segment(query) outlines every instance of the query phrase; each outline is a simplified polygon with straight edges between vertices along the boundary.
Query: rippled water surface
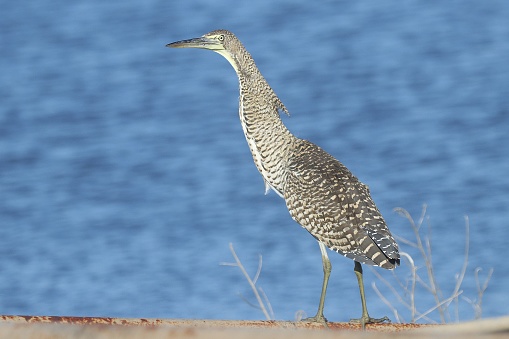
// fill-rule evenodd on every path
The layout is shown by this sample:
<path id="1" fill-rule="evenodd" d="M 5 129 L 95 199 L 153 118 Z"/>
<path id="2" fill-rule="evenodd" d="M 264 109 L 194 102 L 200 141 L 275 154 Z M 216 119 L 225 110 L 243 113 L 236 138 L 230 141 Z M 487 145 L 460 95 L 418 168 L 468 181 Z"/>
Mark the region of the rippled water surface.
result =
<path id="1" fill-rule="evenodd" d="M 295 135 L 315 142 L 346 164 L 371 190 L 394 235 L 414 239 L 409 223 L 392 210 L 403 206 L 418 220 L 423 204 L 427 204 L 435 270 L 445 296 L 451 293 L 464 260 L 465 214 L 469 216 L 470 234 L 469 262 L 459 304 L 461 320 L 475 316 L 468 299 L 476 299 L 474 268 L 482 267 L 482 279 L 492 266 L 495 270 L 483 300 L 483 316 L 507 315 L 509 266 L 505 259 L 509 209 L 509 62 L 509 3 L 501 1 L 479 2 L 369 1 L 260 1 L 242 4 L 236 1 L 90 1 L 78 3 L 54 0 L 31 2 L 3 2 L 0 17 L 0 258 L 0 314 L 239 319 L 261 319 L 264 315 L 244 302 L 238 294 L 254 301 L 239 269 L 218 264 L 233 261 L 227 245 L 232 242 L 249 272 L 255 273 L 259 254 L 263 254 L 263 267 L 259 282 L 270 300 L 277 319 L 293 319 L 300 309 L 312 316 L 316 310 L 322 277 L 320 253 L 314 239 L 290 219 L 283 200 L 273 193 L 263 195 L 263 181 L 253 165 L 237 116 L 238 82 L 228 62 L 208 51 L 166 49 L 165 43 L 199 35 L 220 27 L 234 31 L 250 51 L 264 75 L 293 115 L 283 120 Z M 333 268 L 325 310 L 330 321 L 346 320 L 361 313 L 352 261 L 331 253 Z M 384 285 L 366 268 L 368 302 L 372 316 L 394 315 L 371 288 L 371 282 Z M 431 300 L 427 294 L 419 294 L 417 301 L 425 311 Z M 409 266 L 402 266 L 399 275 L 406 280 Z M 402 251 L 418 254 L 407 245 L 400 244 Z"/>

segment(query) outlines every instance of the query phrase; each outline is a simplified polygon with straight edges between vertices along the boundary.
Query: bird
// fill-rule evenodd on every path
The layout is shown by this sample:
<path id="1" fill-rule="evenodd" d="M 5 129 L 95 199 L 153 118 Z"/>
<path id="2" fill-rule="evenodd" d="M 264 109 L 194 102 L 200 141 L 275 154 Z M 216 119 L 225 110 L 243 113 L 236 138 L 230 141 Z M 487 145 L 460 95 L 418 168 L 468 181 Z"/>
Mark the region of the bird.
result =
<path id="1" fill-rule="evenodd" d="M 372 199 L 369 188 L 348 170 L 346 166 L 317 145 L 293 135 L 284 124 L 281 118 L 282 114 L 290 115 L 288 110 L 262 75 L 251 55 L 237 37 L 230 31 L 221 29 L 209 32 L 200 37 L 173 42 L 165 46 L 173 48 L 193 48 L 211 50 L 225 57 L 237 73 L 239 84 L 239 115 L 243 131 L 257 169 L 263 177 L 266 193 L 271 189 L 284 199 L 291 217 L 311 234 L 318 242 L 321 253 L 323 269 L 323 280 L 318 309 L 316 315 L 305 320 L 326 324 L 327 320 L 324 315 L 324 305 L 328 282 L 332 267 L 327 252 L 328 248 L 354 261 L 354 270 L 359 288 L 362 310 L 361 317 L 349 321 L 360 324 L 364 330 L 366 324 L 390 321 L 388 317 L 378 318 L 371 318 L 367 309 L 364 289 L 362 264 L 377 266 L 387 269 L 394 269 L 400 262 L 398 246 L 379 210 Z"/>

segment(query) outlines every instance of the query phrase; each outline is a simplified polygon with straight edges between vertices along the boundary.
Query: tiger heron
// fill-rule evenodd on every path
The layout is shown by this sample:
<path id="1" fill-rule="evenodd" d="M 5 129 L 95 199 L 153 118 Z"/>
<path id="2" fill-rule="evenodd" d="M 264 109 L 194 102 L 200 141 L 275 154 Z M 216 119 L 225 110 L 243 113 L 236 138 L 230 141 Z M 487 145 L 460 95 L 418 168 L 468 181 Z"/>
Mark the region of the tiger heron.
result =
<path id="1" fill-rule="evenodd" d="M 369 316 L 366 304 L 361 263 L 393 270 L 400 261 L 398 247 L 381 214 L 372 199 L 368 187 L 361 182 L 341 163 L 328 153 L 313 143 L 296 137 L 286 128 L 280 117 L 280 112 L 288 113 L 287 109 L 261 74 L 250 54 L 234 34 L 226 30 L 215 30 L 200 37 L 171 43 L 165 46 L 176 48 L 195 48 L 211 50 L 225 57 L 233 67 L 238 76 L 240 92 L 239 105 L 239 113 L 241 124 L 255 164 L 264 179 L 266 191 L 272 189 L 285 200 L 291 217 L 317 239 L 321 251 L 324 276 L 317 315 L 306 320 L 327 323 L 323 313 L 325 296 L 329 277 L 332 267 L 326 251 L 326 247 L 355 261 L 354 271 L 358 281 L 362 306 L 362 317 L 350 321 L 358 323 L 364 328 L 366 324 L 387 321 L 387 317 L 376 319 Z"/>

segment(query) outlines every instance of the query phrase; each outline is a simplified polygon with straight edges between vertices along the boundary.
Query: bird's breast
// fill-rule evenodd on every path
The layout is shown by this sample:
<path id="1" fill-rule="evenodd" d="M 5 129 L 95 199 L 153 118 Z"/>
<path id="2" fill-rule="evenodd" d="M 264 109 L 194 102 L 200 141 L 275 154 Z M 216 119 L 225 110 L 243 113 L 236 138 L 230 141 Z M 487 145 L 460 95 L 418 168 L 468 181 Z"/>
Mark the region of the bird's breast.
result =
<path id="1" fill-rule="evenodd" d="M 241 93 L 239 108 L 239 114 L 244 134 L 252 155 L 255 165 L 262 176 L 266 184 L 281 196 L 283 196 L 283 189 L 288 159 L 289 149 L 293 135 L 291 135 L 283 124 L 277 112 L 271 114 L 270 109 L 261 105 L 255 107 L 243 98 Z"/>

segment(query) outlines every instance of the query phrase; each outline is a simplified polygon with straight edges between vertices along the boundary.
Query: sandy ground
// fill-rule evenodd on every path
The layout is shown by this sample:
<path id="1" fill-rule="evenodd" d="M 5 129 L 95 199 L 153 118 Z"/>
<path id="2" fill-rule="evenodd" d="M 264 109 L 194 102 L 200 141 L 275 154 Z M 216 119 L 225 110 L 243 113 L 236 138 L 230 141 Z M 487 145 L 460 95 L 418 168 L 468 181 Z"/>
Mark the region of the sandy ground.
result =
<path id="1" fill-rule="evenodd" d="M 17 316 L 0 316 L 0 338 L 24 338 L 28 339 L 37 338 L 45 339 L 76 338 L 95 338 L 99 339 L 114 338 L 173 338 L 245 339 L 258 338 L 282 338 L 286 339 L 315 338 L 375 338 L 379 339 L 392 338 L 440 338 L 444 337 L 465 338 L 509 338 L 509 317 L 499 318 L 452 325 L 441 325 L 437 326 L 406 324 L 384 324 L 368 325 L 365 332 L 361 331 L 358 325 L 343 323 L 328 323 L 328 329 L 319 324 L 302 322 L 270 321 L 188 320 L 170 319 L 132 319 L 81 317 Z"/>

